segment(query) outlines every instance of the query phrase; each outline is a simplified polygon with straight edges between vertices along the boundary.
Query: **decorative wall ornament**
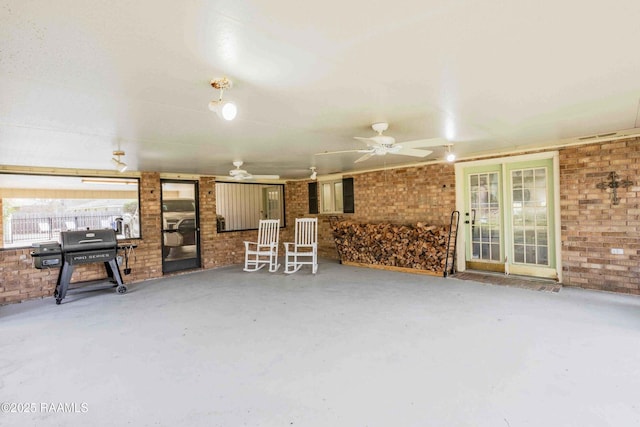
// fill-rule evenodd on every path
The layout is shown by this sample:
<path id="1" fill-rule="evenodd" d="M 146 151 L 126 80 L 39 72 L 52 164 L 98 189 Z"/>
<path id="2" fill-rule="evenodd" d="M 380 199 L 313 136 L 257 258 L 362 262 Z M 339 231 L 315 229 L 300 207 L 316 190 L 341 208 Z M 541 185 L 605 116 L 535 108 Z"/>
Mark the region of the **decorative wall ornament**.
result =
<path id="1" fill-rule="evenodd" d="M 597 188 L 603 190 L 603 191 L 610 187 L 612 190 L 610 195 L 613 205 L 619 205 L 620 200 L 617 193 L 617 189 L 620 187 L 627 188 L 635 184 L 631 181 L 627 180 L 619 180 L 619 175 L 613 171 L 608 174 L 608 182 L 603 181 L 597 184 Z"/>

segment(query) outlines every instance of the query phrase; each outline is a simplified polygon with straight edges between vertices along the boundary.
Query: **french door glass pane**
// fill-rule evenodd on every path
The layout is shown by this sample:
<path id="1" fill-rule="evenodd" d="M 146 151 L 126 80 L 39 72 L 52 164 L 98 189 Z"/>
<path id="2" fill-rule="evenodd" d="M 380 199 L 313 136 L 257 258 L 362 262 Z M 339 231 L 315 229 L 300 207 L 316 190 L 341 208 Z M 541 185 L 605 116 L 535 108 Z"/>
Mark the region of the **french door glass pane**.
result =
<path id="1" fill-rule="evenodd" d="M 500 240 L 501 238 L 499 178 L 498 172 L 469 174 L 470 202 L 473 223 L 471 232 L 472 242 L 472 259 L 498 261 L 501 259 L 500 252 Z"/>
<path id="2" fill-rule="evenodd" d="M 515 170 L 511 170 L 512 206 L 514 257 L 514 262 L 519 263 L 538 265 L 549 265 L 548 255 L 548 236 L 547 171 L 545 167 Z"/>

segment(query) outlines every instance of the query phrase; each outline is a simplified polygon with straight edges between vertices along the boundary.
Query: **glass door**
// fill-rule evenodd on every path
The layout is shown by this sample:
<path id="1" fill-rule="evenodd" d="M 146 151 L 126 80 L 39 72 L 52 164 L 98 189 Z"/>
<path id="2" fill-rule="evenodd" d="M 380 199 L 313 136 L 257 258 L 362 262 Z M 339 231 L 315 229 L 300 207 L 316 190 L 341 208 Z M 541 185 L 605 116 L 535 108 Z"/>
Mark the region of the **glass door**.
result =
<path id="1" fill-rule="evenodd" d="M 269 186 L 262 189 L 263 193 L 263 204 L 262 219 L 278 219 L 282 218 L 281 211 L 282 188 L 279 186 Z"/>
<path id="2" fill-rule="evenodd" d="M 503 255 L 503 226 L 501 169 L 499 165 L 486 167 L 472 168 L 465 170 L 465 179 L 467 190 L 465 216 L 464 220 L 467 231 L 468 243 L 466 250 L 466 268 L 473 269 L 504 272 Z"/>
<path id="3" fill-rule="evenodd" d="M 463 168 L 464 183 L 465 265 L 469 269 L 502 272 L 548 278 L 557 278 L 555 222 L 554 202 L 555 198 L 553 161 L 552 157 L 527 161 L 511 162 L 507 159 L 497 159 L 496 163 Z"/>
<path id="4" fill-rule="evenodd" d="M 163 273 L 173 272 L 182 270 L 198 268 L 201 266 L 200 261 L 198 203 L 198 181 L 185 181 L 161 180 L 162 190 L 162 237 Z"/>
<path id="5" fill-rule="evenodd" d="M 509 262 L 510 272 L 516 274 L 531 275 L 541 277 L 555 277 L 556 273 L 555 264 L 555 219 L 554 208 L 553 165 L 551 160 L 540 160 L 540 161 L 521 163 L 511 163 L 506 165 L 509 189 L 507 196 L 509 209 L 505 213 L 510 229 Z"/>

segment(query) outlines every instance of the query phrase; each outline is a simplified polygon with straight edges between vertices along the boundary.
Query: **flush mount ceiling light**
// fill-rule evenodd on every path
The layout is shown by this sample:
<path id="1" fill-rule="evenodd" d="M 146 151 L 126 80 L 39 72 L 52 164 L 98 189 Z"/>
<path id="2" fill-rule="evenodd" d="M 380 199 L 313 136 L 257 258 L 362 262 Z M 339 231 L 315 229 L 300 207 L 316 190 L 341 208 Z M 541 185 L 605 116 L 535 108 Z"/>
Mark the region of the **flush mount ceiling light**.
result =
<path id="1" fill-rule="evenodd" d="M 225 89 L 229 89 L 232 87 L 232 83 L 227 77 L 217 79 L 213 79 L 210 83 L 213 88 L 220 91 L 218 100 L 211 101 L 209 104 L 209 109 L 215 112 L 224 119 L 230 121 L 236 117 L 237 113 L 237 106 L 233 102 L 228 100 L 224 101 L 223 98 L 223 93 Z"/>
<path id="2" fill-rule="evenodd" d="M 310 167 L 310 169 L 312 172 L 309 179 L 316 180 L 317 176 L 317 174 L 316 167 Z"/>
<path id="3" fill-rule="evenodd" d="M 122 172 L 126 171 L 128 167 L 127 164 L 121 161 L 120 157 L 125 155 L 124 151 L 117 150 L 113 152 L 113 156 L 116 156 L 111 159 L 111 160 L 116 169 L 117 170 L 122 173 Z"/>
<path id="4" fill-rule="evenodd" d="M 456 159 L 456 155 L 453 151 L 452 153 L 452 145 L 448 145 L 446 146 L 447 148 L 446 155 L 445 157 L 448 162 L 454 162 Z"/>

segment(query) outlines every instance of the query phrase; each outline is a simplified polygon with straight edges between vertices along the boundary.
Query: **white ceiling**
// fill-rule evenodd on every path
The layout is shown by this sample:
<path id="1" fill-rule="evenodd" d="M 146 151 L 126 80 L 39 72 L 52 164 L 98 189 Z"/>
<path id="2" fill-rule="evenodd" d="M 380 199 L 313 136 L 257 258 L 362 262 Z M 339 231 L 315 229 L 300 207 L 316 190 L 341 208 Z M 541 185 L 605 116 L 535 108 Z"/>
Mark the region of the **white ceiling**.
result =
<path id="1" fill-rule="evenodd" d="M 123 159 L 133 170 L 226 175 L 237 158 L 245 162 L 243 168 L 255 174 L 278 174 L 289 179 L 307 176 L 312 165 L 324 174 L 416 162 L 416 158 L 388 154 L 354 165 L 358 153 L 314 157 L 315 152 L 364 148 L 353 136 L 374 136 L 370 124 L 379 120 L 391 123 L 387 133 L 398 141 L 447 136 L 462 156 L 552 143 L 556 140 L 638 127 L 640 91 L 640 1 L 618 0 L 612 2 L 501 0 L 465 1 L 408 0 L 404 1 L 353 0 L 312 2 L 265 0 L 196 0 L 76 1 L 1 0 L 0 9 L 0 164 L 111 170 L 111 152 L 119 148 L 127 152 Z M 240 110 L 236 121 L 224 122 L 206 107 L 217 95 L 209 80 L 227 75 L 235 84 L 224 96 L 236 100 Z M 425 161 L 442 160 L 444 149 L 439 146 Z"/>

